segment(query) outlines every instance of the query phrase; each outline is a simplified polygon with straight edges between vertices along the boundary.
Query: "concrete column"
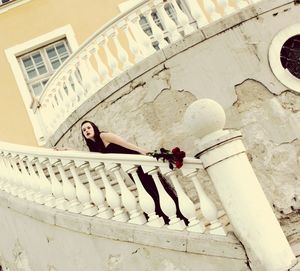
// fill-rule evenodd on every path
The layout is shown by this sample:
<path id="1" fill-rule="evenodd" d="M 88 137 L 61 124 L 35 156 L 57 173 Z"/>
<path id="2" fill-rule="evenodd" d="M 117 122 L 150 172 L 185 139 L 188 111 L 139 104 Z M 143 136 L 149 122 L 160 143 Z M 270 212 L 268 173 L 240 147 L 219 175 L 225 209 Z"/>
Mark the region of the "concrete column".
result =
<path id="1" fill-rule="evenodd" d="M 208 99 L 202 99 L 196 101 L 189 106 L 184 117 L 185 122 L 190 128 L 193 134 L 199 139 L 196 144 L 199 152 L 197 156 L 202 160 L 203 164 L 209 175 L 237 236 L 245 247 L 250 263 L 252 270 L 263 271 L 285 271 L 295 265 L 297 261 L 275 216 L 271 207 L 264 194 L 245 152 L 244 146 L 241 140 L 241 133 L 223 130 L 225 123 L 225 115 L 224 111 L 220 105 L 213 101 Z"/>

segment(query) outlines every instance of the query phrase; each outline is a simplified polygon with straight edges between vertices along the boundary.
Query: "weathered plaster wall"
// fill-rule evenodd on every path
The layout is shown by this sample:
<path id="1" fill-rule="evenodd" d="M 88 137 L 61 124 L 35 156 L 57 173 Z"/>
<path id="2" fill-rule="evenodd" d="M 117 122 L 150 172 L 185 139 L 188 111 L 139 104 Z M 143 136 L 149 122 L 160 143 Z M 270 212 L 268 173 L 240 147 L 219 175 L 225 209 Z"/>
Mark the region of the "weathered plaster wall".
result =
<path id="1" fill-rule="evenodd" d="M 245 144 L 248 150 L 249 158 L 268 198 L 279 216 L 294 212 L 300 207 L 300 190 L 298 185 L 300 173 L 299 161 L 300 115 L 299 94 L 288 89 L 278 81 L 270 69 L 268 59 L 268 50 L 274 36 L 282 29 L 299 21 L 300 6 L 291 1 L 278 0 L 259 3 L 219 22 L 210 25 L 179 42 L 157 53 L 125 73 L 102 89 L 98 93 L 71 115 L 51 139 L 52 144 L 65 145 L 75 148 L 85 149 L 80 132 L 80 122 L 85 118 L 97 123 L 101 130 L 114 132 L 139 145 L 155 150 L 161 146 L 168 148 L 179 145 L 190 155 L 194 155 L 197 151 L 194 146 L 194 138 L 183 124 L 182 119 L 185 110 L 190 103 L 199 98 L 210 98 L 216 100 L 225 108 L 227 116 L 226 128 L 243 130 Z"/>
<path id="2" fill-rule="evenodd" d="M 193 233 L 172 231 L 162 228 L 160 229 L 130 224 L 64 212 L 26 201 L 9 195 L 0 191 L 0 212 L 1 216 L 0 247 L 0 266 L 9 267 L 9 271 L 93 271 L 97 270 L 106 271 L 190 271 L 202 270 L 209 271 L 248 271 L 244 249 L 234 236 L 211 236 Z"/>

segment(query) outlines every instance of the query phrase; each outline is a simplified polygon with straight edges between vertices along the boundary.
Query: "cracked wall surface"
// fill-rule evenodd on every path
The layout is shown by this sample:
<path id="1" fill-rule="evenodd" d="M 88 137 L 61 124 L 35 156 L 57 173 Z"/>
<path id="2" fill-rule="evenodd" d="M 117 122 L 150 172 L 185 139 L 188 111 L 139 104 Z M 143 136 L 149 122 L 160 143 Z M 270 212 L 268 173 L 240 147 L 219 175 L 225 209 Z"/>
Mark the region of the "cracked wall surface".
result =
<path id="1" fill-rule="evenodd" d="M 179 52 L 176 44 L 164 49 L 164 54 L 170 56 L 162 63 L 157 64 L 117 90 L 92 109 L 88 109 L 59 141 L 57 145 L 86 150 L 80 132 L 80 124 L 82 120 L 91 120 L 99 125 L 100 130 L 113 132 L 138 145 L 153 150 L 163 146 L 169 149 L 177 145 L 185 150 L 190 157 L 197 153 L 194 144 L 195 138 L 187 129 L 181 120 L 186 109 L 195 99 L 208 98 L 215 100 L 225 108 L 227 118 L 226 129 L 241 130 L 251 163 L 269 201 L 279 218 L 284 218 L 288 215 L 297 213 L 300 207 L 299 165 L 300 147 L 300 106 L 299 93 L 290 90 L 279 82 L 270 69 L 268 58 L 268 52 L 272 39 L 283 28 L 298 22 L 299 6 L 289 2 L 219 33 L 217 32 L 225 23 L 216 23 L 203 30 L 202 36 L 197 33 L 189 39 L 182 40 L 180 45 L 193 41 L 192 45 L 185 44 L 185 49 Z M 202 181 L 210 195 L 215 193 L 204 172 Z M 185 189 L 195 198 L 195 193 L 190 184 L 184 183 Z M 146 61 L 149 67 L 153 60 L 150 56 Z M 211 37 L 203 40 L 203 34 Z M 140 63 L 140 69 L 146 63 Z M 219 34 L 212 35 L 213 31 Z M 199 42 L 194 41 L 199 37 Z M 158 58 L 159 54 L 152 57 Z"/>
<path id="2" fill-rule="evenodd" d="M 285 214 L 291 213 L 299 208 L 300 199 L 299 186 L 300 166 L 299 168 L 300 142 L 300 103 L 299 94 L 289 91 L 285 91 L 278 95 L 274 95 L 264 86 L 261 83 L 254 80 L 246 80 L 240 85 L 236 86 L 237 101 L 226 111 L 227 119 L 226 128 L 241 130 L 244 137 L 244 143 L 248 152 L 248 157 L 252 165 L 268 199 L 277 212 L 278 217 Z"/>
<path id="3" fill-rule="evenodd" d="M 201 269 L 208 271 L 244 271 L 249 270 L 245 263 L 244 252 L 235 238 L 214 236 L 198 240 L 200 247 L 197 251 L 197 242 L 183 239 L 170 230 L 167 236 L 162 233 L 165 229 L 155 229 L 145 226 L 137 226 L 141 228 L 132 230 L 133 225 L 111 221 L 104 222 L 99 218 L 94 219 L 89 217 L 72 214 L 51 209 L 38 211 L 34 209 L 36 205 L 27 206 L 30 213 L 26 213 L 24 205 L 20 199 L 11 196 L 7 206 L 8 200 L 4 198 L 2 192 L 0 206 L 1 219 L 0 244 L 0 263 L 5 271 L 6 266 L 11 271 L 93 271 L 97 270 L 106 271 L 150 271 L 154 270 L 163 271 L 195 271 Z M 82 228 L 75 229 L 74 225 L 89 225 L 89 232 Z M 153 245 L 154 238 L 164 245 L 160 247 Z M 187 253 L 188 242 L 191 248 L 195 248 L 192 253 Z M 138 238 L 143 239 L 143 244 L 139 243 Z M 8 197 L 5 193 L 4 197 Z"/>

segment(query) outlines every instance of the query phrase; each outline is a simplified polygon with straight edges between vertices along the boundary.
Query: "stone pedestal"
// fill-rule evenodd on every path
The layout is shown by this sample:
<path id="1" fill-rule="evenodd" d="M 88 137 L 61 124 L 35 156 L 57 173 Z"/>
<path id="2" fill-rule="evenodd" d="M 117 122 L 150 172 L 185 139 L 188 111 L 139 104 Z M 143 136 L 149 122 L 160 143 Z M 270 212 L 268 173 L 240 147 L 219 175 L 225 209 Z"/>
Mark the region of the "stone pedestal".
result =
<path id="1" fill-rule="evenodd" d="M 250 264 L 253 270 L 262 271 L 282 271 L 287 270 L 295 265 L 297 261 L 271 208 L 256 177 L 251 165 L 247 157 L 244 146 L 241 140 L 241 134 L 238 132 L 231 132 L 223 130 L 225 122 L 225 114 L 221 106 L 212 100 L 206 99 L 202 99 L 197 101 L 190 105 L 185 114 L 185 121 L 189 126 L 194 135 L 201 139 L 197 143 L 199 153 L 197 157 L 202 160 L 204 166 L 214 185 L 220 199 L 234 229 L 235 233 L 243 244 L 250 260 Z"/>

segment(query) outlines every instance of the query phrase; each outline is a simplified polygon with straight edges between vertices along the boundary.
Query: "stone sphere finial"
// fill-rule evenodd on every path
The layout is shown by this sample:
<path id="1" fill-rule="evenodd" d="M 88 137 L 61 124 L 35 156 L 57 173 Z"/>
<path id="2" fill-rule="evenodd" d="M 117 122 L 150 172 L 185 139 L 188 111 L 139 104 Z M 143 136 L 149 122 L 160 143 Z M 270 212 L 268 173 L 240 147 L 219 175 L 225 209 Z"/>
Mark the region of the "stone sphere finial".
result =
<path id="1" fill-rule="evenodd" d="M 220 130 L 224 129 L 226 119 L 224 110 L 218 103 L 213 100 L 209 99 L 199 99 L 191 104 L 187 109 L 184 115 L 184 122 L 188 125 L 192 132 L 195 137 L 201 138 L 207 135 Z"/>

